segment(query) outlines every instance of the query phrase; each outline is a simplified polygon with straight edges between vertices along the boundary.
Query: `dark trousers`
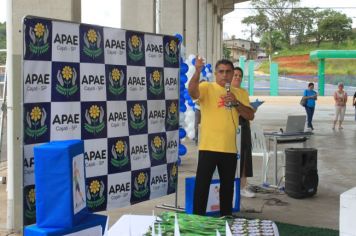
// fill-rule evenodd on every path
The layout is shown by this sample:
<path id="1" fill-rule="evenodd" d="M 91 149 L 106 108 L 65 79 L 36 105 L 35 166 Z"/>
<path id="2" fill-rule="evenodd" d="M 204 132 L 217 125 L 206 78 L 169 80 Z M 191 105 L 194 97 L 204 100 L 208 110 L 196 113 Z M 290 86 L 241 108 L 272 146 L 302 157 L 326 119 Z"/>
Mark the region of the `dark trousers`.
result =
<path id="1" fill-rule="evenodd" d="M 307 124 L 308 128 L 312 128 L 313 129 L 312 121 L 315 108 L 316 107 L 311 107 L 305 106 L 305 108 L 307 115 Z"/>
<path id="2" fill-rule="evenodd" d="M 219 193 L 220 205 L 220 212 L 221 216 L 232 215 L 234 183 L 237 161 L 236 154 L 231 153 L 227 153 L 206 151 L 199 151 L 199 157 L 196 178 L 194 194 L 193 207 L 193 214 L 204 215 L 206 214 L 206 210 L 209 192 L 210 185 L 215 168 L 217 167 L 220 179 L 220 189 Z"/>

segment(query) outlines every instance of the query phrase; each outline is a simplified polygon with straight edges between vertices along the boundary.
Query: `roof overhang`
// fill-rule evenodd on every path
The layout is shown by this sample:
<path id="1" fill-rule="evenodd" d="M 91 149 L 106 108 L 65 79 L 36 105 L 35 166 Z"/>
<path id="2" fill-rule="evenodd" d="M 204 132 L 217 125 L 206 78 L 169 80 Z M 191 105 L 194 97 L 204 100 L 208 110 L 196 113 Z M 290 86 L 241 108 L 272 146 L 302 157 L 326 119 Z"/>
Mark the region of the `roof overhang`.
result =
<path id="1" fill-rule="evenodd" d="M 355 58 L 356 60 L 356 50 L 318 50 L 314 51 L 311 51 L 310 54 L 310 58 L 311 60 L 328 59 L 328 58 L 333 59 L 342 59 Z"/>
<path id="2" fill-rule="evenodd" d="M 220 2 L 219 0 L 222 15 L 228 14 L 229 13 L 233 11 L 234 11 L 234 4 L 237 3 L 246 2 L 249 0 L 221 0 Z"/>

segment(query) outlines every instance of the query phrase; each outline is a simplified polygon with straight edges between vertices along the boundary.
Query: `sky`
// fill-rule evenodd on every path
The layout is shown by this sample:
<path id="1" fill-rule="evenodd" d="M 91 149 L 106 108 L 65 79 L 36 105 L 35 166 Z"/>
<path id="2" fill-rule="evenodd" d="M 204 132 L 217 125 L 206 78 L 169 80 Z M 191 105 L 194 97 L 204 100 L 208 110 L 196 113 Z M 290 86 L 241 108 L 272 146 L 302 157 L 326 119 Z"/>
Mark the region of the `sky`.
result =
<path id="1" fill-rule="evenodd" d="M 82 0 L 82 19 L 83 23 L 89 23 L 118 28 L 121 26 L 120 17 L 120 8 L 121 0 L 105 0 L 105 4 L 103 4 L 104 0 Z M 223 27 L 224 35 L 230 37 L 234 35 L 238 38 L 248 39 L 249 35 L 249 28 L 241 23 L 242 19 L 252 13 L 253 15 L 253 10 L 243 8 L 251 7 L 248 1 L 243 3 L 235 4 L 235 11 L 232 12 L 224 16 L 224 23 Z M 301 0 L 300 7 L 309 7 L 332 8 L 337 11 L 343 12 L 353 19 L 353 27 L 356 28 L 356 0 L 320 0 L 316 1 L 306 0 Z M 4 22 L 6 19 L 6 5 L 7 0 L 0 0 L 0 22 Z M 352 8 L 345 9 L 350 6 Z"/>
<path id="2" fill-rule="evenodd" d="M 250 2 L 245 2 L 243 3 L 235 4 L 235 10 L 232 12 L 224 16 L 224 23 L 223 27 L 224 37 L 230 37 L 234 35 L 238 38 L 248 39 L 250 36 L 250 32 L 251 28 L 241 23 L 242 19 L 250 15 L 254 15 L 253 10 L 243 8 L 251 8 Z M 309 0 L 300 0 L 300 7 L 307 7 L 332 8 L 337 11 L 344 13 L 349 17 L 351 17 L 353 21 L 353 28 L 356 28 L 356 0 L 313 0 L 315 1 Z M 348 7 L 352 7 L 353 8 L 344 9 Z"/>

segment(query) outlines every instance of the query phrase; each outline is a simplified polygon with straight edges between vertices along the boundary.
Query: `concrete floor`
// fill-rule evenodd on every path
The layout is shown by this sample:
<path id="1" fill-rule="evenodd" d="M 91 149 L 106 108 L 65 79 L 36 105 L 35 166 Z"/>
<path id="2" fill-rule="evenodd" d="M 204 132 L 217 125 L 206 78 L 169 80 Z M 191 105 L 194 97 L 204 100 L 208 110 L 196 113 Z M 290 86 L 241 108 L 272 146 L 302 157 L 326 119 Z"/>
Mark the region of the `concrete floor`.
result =
<path id="1" fill-rule="evenodd" d="M 317 103 L 314 119 L 314 134 L 309 142 L 309 146 L 318 149 L 318 167 L 319 181 L 318 192 L 314 197 L 300 200 L 291 198 L 282 193 L 258 193 L 256 198 L 252 199 L 241 198 L 241 212 L 237 214 L 242 217 L 249 217 L 265 219 L 306 226 L 311 226 L 335 229 L 339 228 L 339 195 L 356 185 L 356 175 L 355 171 L 356 161 L 356 123 L 354 119 L 355 110 L 349 101 L 345 117 L 344 130 L 331 130 L 334 111 L 333 101 L 331 97 L 320 97 Z M 258 97 L 259 99 L 267 101 L 258 109 L 254 122 L 258 123 L 266 130 L 278 130 L 285 127 L 287 116 L 295 114 L 305 114 L 304 108 L 299 105 L 300 97 Z M 152 214 L 152 210 L 157 214 L 165 210 L 154 207 L 163 203 L 175 205 L 175 194 L 120 209 L 100 213 L 109 214 L 111 226 L 122 214 Z M 188 149 L 187 155 L 182 158 L 182 163 L 179 170 L 178 197 L 178 206 L 185 206 L 185 186 L 184 181 L 186 177 L 195 175 L 197 159 L 197 148 L 192 141 L 186 139 L 185 144 Z M 5 234 L 6 218 L 6 185 L 0 184 L 0 235 Z M 250 184 L 260 184 L 260 174 L 261 158 L 254 156 L 254 177 L 249 179 Z M 0 175 L 6 174 L 6 170 L 0 164 Z M 251 97 L 252 102 L 256 97 Z M 281 149 L 291 146 L 285 146 Z"/>

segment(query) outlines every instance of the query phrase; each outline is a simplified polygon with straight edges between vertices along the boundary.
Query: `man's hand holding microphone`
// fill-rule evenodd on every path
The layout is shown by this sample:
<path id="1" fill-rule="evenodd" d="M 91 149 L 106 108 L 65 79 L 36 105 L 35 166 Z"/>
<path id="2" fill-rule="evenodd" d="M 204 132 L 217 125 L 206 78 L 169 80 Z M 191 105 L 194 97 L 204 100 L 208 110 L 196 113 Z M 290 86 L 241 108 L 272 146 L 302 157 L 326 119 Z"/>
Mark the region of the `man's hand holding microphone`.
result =
<path id="1" fill-rule="evenodd" d="M 228 82 L 226 82 L 225 85 L 226 94 L 223 98 L 225 107 L 228 109 L 231 109 L 231 107 L 238 107 L 240 103 L 238 101 L 233 93 L 231 93 L 231 84 Z"/>

